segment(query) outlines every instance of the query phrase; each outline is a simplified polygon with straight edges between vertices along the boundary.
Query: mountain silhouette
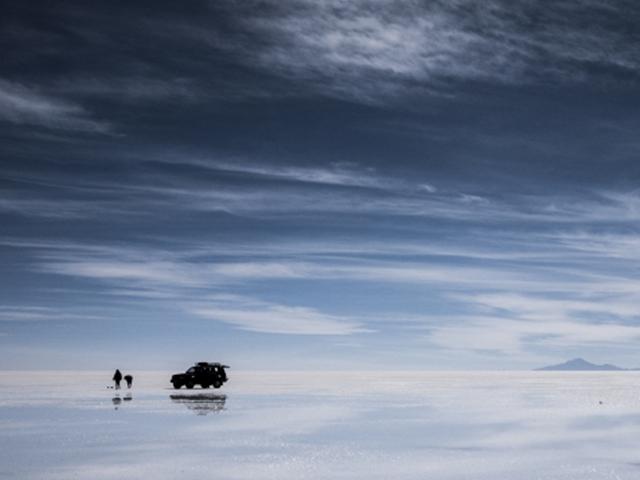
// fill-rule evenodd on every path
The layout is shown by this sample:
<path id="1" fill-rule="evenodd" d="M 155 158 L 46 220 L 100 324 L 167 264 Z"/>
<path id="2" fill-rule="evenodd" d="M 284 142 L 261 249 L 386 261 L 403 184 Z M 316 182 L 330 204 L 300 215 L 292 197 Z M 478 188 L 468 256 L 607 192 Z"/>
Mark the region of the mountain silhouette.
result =
<path id="1" fill-rule="evenodd" d="M 599 365 L 591 363 L 581 358 L 576 358 L 563 363 L 535 369 L 539 371 L 623 371 L 627 369 L 618 367 L 614 365 L 607 364 Z"/>

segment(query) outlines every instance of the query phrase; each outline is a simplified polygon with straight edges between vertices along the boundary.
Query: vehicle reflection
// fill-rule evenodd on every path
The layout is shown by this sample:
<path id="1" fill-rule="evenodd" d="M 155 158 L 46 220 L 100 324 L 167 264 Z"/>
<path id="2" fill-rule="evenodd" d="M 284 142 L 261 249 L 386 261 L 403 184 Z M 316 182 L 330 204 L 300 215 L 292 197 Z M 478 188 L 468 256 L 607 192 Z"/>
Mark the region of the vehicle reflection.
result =
<path id="1" fill-rule="evenodd" d="M 170 398 L 173 403 L 178 403 L 184 405 L 198 415 L 207 415 L 210 413 L 219 413 L 225 409 L 226 395 L 200 393 L 198 394 L 174 394 L 170 395 Z"/>

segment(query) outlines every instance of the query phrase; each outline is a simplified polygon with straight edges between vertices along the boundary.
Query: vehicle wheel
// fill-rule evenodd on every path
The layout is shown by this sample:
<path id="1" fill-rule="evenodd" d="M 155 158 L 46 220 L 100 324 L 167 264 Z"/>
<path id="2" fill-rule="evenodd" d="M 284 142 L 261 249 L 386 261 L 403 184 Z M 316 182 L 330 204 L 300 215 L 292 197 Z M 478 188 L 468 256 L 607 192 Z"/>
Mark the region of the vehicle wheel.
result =
<path id="1" fill-rule="evenodd" d="M 173 388 L 176 389 L 180 389 L 182 385 L 180 383 L 176 382 L 173 383 Z"/>
<path id="2" fill-rule="evenodd" d="M 193 389 L 194 385 L 195 384 L 188 382 L 190 383 L 186 383 L 186 388 L 189 389 Z"/>
<path id="3" fill-rule="evenodd" d="M 221 387 L 221 383 L 217 381 L 215 383 L 214 381 L 213 387 L 217 389 Z"/>

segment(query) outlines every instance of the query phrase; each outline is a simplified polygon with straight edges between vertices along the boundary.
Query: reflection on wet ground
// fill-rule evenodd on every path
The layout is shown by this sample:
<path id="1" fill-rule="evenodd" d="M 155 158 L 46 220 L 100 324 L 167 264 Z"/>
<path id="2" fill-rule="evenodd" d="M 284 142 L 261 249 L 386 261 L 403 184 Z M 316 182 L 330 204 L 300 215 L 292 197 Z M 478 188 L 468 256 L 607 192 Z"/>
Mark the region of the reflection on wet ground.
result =
<path id="1" fill-rule="evenodd" d="M 112 399 L 112 402 L 115 407 L 116 411 L 123 401 L 127 402 L 130 402 L 133 398 L 132 394 L 129 392 L 122 397 L 117 392 L 115 395 Z"/>
<path id="2" fill-rule="evenodd" d="M 0 373 L 0 478 L 39 480 L 150 478 L 208 479 L 214 470 L 218 478 L 267 480 L 380 479 L 417 480 L 432 478 L 451 480 L 626 480 L 639 479 L 637 441 L 640 435 L 640 372 L 572 373 L 395 372 L 381 377 L 380 372 L 289 372 L 252 372 L 237 376 L 224 390 L 172 390 L 163 372 L 143 374 L 134 391 L 105 389 L 104 376 L 95 372 L 45 373 Z"/>
<path id="3" fill-rule="evenodd" d="M 179 403 L 184 405 L 198 415 L 206 415 L 210 413 L 218 413 L 225 409 L 226 395 L 203 393 L 201 394 L 174 394 L 170 395 L 171 401 L 175 403 Z"/>

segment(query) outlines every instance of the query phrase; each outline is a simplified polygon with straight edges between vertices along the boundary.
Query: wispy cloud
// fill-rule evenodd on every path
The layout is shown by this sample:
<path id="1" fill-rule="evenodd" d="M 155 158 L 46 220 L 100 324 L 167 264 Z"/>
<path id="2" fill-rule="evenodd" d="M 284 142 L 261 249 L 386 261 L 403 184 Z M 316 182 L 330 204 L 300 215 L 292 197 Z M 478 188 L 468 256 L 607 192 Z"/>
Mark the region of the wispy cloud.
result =
<path id="1" fill-rule="evenodd" d="M 70 320 L 84 320 L 88 321 L 105 318 L 88 312 L 82 313 L 75 311 L 65 311 L 58 308 L 48 307 L 22 306 L 0 306 L 0 322 L 30 322 L 47 321 Z"/>
<path id="2" fill-rule="evenodd" d="M 401 182 L 397 179 L 383 177 L 372 167 L 364 168 L 358 164 L 345 162 L 335 162 L 320 166 L 313 167 L 294 165 L 264 164 L 257 164 L 239 161 L 221 161 L 213 159 L 174 156 L 168 157 L 167 155 L 153 159 L 157 161 L 180 165 L 194 165 L 214 171 L 238 173 L 253 176 L 297 182 L 326 185 L 363 187 L 386 188 L 397 187 Z"/>
<path id="3" fill-rule="evenodd" d="M 557 349 L 570 348 L 578 345 L 585 349 L 595 345 L 603 346 L 630 347 L 640 339 L 640 327 L 636 326 L 639 316 L 636 306 L 639 299 L 637 293 L 620 291 L 614 294 L 606 291 L 611 285 L 584 282 L 574 293 L 569 290 L 561 294 L 553 287 L 547 294 L 525 293 L 518 294 L 508 291 L 470 295 L 455 295 L 456 300 L 464 302 L 471 313 L 461 316 L 452 316 L 442 323 L 427 319 L 428 338 L 430 342 L 442 348 L 450 349 L 490 351 L 504 355 L 522 354 L 533 347 Z"/>
<path id="4" fill-rule="evenodd" d="M 53 91 L 60 94 L 85 97 L 114 99 L 127 102 L 164 101 L 171 100 L 192 102 L 208 95 L 194 81 L 184 78 L 165 79 L 151 77 L 135 76 L 105 77 L 86 77 L 78 76 L 56 81 L 48 87 Z"/>
<path id="5" fill-rule="evenodd" d="M 535 263 L 515 252 L 492 256 L 459 247 L 457 260 L 451 262 L 451 249 L 429 249 L 427 257 L 416 257 L 416 246 L 387 245 L 387 253 L 393 250 L 394 256 L 387 258 L 371 256 L 381 249 L 359 251 L 323 243 L 320 255 L 314 253 L 313 245 L 300 249 L 296 256 L 283 245 L 276 249 L 242 249 L 197 246 L 174 250 L 125 248 L 36 243 L 28 247 L 37 251 L 38 269 L 44 272 L 93 280 L 103 283 L 103 294 L 150 301 L 171 301 L 189 314 L 231 324 L 243 330 L 283 334 L 318 335 L 346 335 L 367 331 L 370 325 L 410 324 L 412 328 L 427 328 L 431 344 L 444 348 L 510 353 L 523 352 L 536 345 L 558 348 L 563 346 L 608 344 L 627 345 L 638 337 L 639 329 L 635 327 L 638 283 L 633 274 L 618 270 L 595 272 L 592 267 L 594 258 L 585 266 L 582 256 L 574 250 L 541 249 L 534 253 Z M 441 317 L 424 317 L 403 310 L 360 318 L 323 312 L 312 306 L 295 306 L 229 294 L 240 285 L 261 285 L 272 280 L 289 281 L 348 283 L 351 290 L 363 285 L 400 285 L 425 287 L 433 294 L 447 299 L 450 311 Z M 238 261 L 233 258 L 252 254 L 261 259 L 252 261 Z M 530 245 L 536 245 L 545 239 L 532 238 Z M 213 260 L 210 255 L 220 251 L 226 252 Z"/>
<path id="6" fill-rule="evenodd" d="M 511 192 L 496 194 L 467 183 L 454 186 L 432 185 L 419 175 L 413 178 L 353 163 L 331 163 L 321 166 L 312 166 L 220 160 L 176 155 L 146 155 L 135 159 L 144 165 L 139 172 L 129 173 L 118 182 L 96 178 L 40 178 L 6 174 L 6 178 L 21 186 L 21 190 L 7 191 L 0 200 L 0 209 L 18 214 L 55 218 L 128 217 L 138 215 L 155 215 L 166 211 L 199 213 L 222 212 L 240 216 L 313 218 L 341 215 L 375 218 L 406 217 L 442 219 L 471 224 L 485 223 L 559 225 L 625 224 L 640 219 L 640 195 L 634 191 L 621 191 L 593 188 L 578 192 L 549 192 L 539 195 Z M 199 177 L 191 170 L 177 168 L 187 165 L 204 169 Z M 171 165 L 171 171 L 164 170 L 157 165 Z M 234 174 L 230 182 L 228 174 Z"/>
<path id="7" fill-rule="evenodd" d="M 592 79 L 637 78 L 640 67 L 631 34 L 637 14 L 627 2 L 566 1 L 545 5 L 523 1 L 489 0 L 481 4 L 468 0 L 422 2 L 409 0 L 390 3 L 377 0 L 333 0 L 318 2 L 307 0 L 268 1 L 213 2 L 196 18 L 159 7 L 140 23 L 100 9 L 90 12 L 69 8 L 44 11 L 62 22 L 89 46 L 105 54 L 105 61 L 117 68 L 92 71 L 84 63 L 71 66 L 70 72 L 48 84 L 57 91 L 122 101 L 225 99 L 230 100 L 276 96 L 330 96 L 377 104 L 422 94 L 449 95 L 457 91 L 461 81 L 509 84 L 552 82 L 581 82 Z M 8 31 L 14 42 L 25 42 L 25 47 L 45 43 L 61 58 L 72 44 L 66 37 L 38 29 L 29 24 Z M 38 104 L 46 103 L 79 129 L 88 130 L 92 122 L 72 104 L 40 98 Z M 158 57 L 142 46 L 139 52 L 118 41 L 133 43 L 148 40 L 171 54 Z M 21 107 L 20 121 L 41 117 L 42 107 Z M 108 29 L 109 35 L 99 36 L 93 31 L 96 24 Z M 232 69 L 232 81 L 219 73 Z M 85 124 L 79 128 L 79 113 Z"/>
<path id="8" fill-rule="evenodd" d="M 265 333 L 299 335 L 347 335 L 371 331 L 363 326 L 360 322 L 348 317 L 323 313 L 313 308 L 289 306 L 257 301 L 256 300 L 239 297 L 231 298 L 227 296 L 224 302 L 215 302 L 215 297 L 211 300 L 212 305 L 194 309 L 193 313 L 201 317 L 232 324 L 241 329 L 249 331 Z"/>
<path id="9" fill-rule="evenodd" d="M 0 306 L 0 321 L 23 321 L 44 320 L 50 318 L 50 310 L 42 307 L 12 307 Z"/>
<path id="10" fill-rule="evenodd" d="M 496 311 L 506 311 L 515 316 L 532 320 L 568 319 L 573 315 L 598 314 L 614 315 L 624 317 L 636 317 L 639 313 L 636 307 L 637 299 L 626 295 L 621 296 L 603 295 L 599 298 L 561 298 L 537 297 L 511 293 L 502 293 L 498 294 L 486 294 L 470 296 L 461 298 Z"/>
<path id="11" fill-rule="evenodd" d="M 429 343 L 448 350 L 491 352 L 502 355 L 520 355 L 532 348 L 550 348 L 561 353 L 563 349 L 579 347 L 585 349 L 597 346 L 603 347 L 608 345 L 616 348 L 635 345 L 640 338 L 640 327 L 621 324 L 609 323 L 598 324 L 575 321 L 559 321 L 537 322 L 533 321 L 504 319 L 493 317 L 483 318 L 464 318 L 456 325 L 441 325 L 429 328 L 430 332 L 427 336 Z M 455 318 L 448 319 L 453 324 Z"/>
<path id="12" fill-rule="evenodd" d="M 122 208 L 115 203 L 111 202 L 94 202 L 78 200 L 40 197 L 41 198 L 26 198 L 26 195 L 5 194 L 5 198 L 0 198 L 0 211 L 7 213 L 15 214 L 28 217 L 40 217 L 55 220 L 74 220 L 86 218 L 95 218 L 96 215 L 102 214 L 106 215 L 133 214 L 125 208 Z"/>
<path id="13" fill-rule="evenodd" d="M 374 0 L 313 2 L 306 0 L 295 0 L 284 2 L 268 2 L 270 8 L 256 8 L 253 3 L 238 12 L 247 30 L 268 40 L 256 49 L 239 41 L 229 43 L 229 47 L 237 50 L 238 58 L 286 76 L 322 93 L 376 102 L 410 92 L 428 91 L 445 93 L 450 90 L 449 80 L 484 80 L 503 83 L 535 82 L 547 79 L 581 81 L 594 75 L 594 66 L 617 69 L 637 74 L 640 64 L 623 29 L 618 25 L 627 23 L 627 9 L 623 2 L 581 2 L 578 13 L 573 2 L 557 2 L 549 6 L 528 3 L 493 0 L 480 5 L 469 0 L 424 3 L 410 0 L 391 4 Z M 597 19 L 599 29 L 591 27 Z"/>
<path id="14" fill-rule="evenodd" d="M 95 119 L 79 104 L 50 96 L 21 84 L 0 79 L 0 120 L 20 125 L 32 125 L 61 130 L 66 130 L 96 133 L 108 133 L 111 129 L 110 124 Z"/>
<path id="15" fill-rule="evenodd" d="M 588 281 L 596 282 L 590 277 L 586 280 L 572 271 L 567 272 L 561 267 L 553 269 L 543 268 L 529 268 L 525 273 L 513 266 L 501 266 L 496 264 L 489 266 L 456 265 L 444 264 L 436 259 L 416 261 L 367 259 L 357 257 L 336 259 L 300 260 L 275 259 L 268 261 L 240 262 L 224 261 L 207 261 L 182 258 L 144 258 L 144 252 L 135 260 L 119 256 L 108 258 L 82 257 L 77 253 L 45 255 L 39 268 L 45 272 L 87 278 L 123 285 L 186 288 L 202 288 L 249 282 L 258 282 L 270 279 L 339 280 L 350 280 L 364 282 L 401 283 L 419 285 L 436 285 L 456 290 L 464 288 L 489 289 L 512 289 L 538 292 L 552 289 L 569 290 Z M 555 274 L 556 280 L 550 280 L 550 274 Z"/>
<path id="16" fill-rule="evenodd" d="M 243 330 L 266 333 L 309 335 L 347 335 L 369 331 L 360 321 L 350 317 L 324 313 L 315 308 L 277 304 L 237 295 L 204 295 L 204 293 L 219 290 L 233 282 L 271 278 L 301 278 L 309 275 L 308 268 L 304 265 L 281 263 L 261 264 L 201 262 L 176 258 L 171 254 L 167 260 L 161 260 L 162 253 L 145 253 L 151 258 L 140 260 L 146 254 L 140 250 L 137 260 L 130 260 L 137 254 L 127 248 L 114 258 L 114 250 L 89 249 L 82 254 L 76 249 L 72 252 L 65 248 L 58 248 L 43 256 L 50 258 L 41 266 L 45 272 L 77 277 L 105 282 L 117 288 L 105 291 L 106 294 L 141 298 L 147 301 L 173 299 L 189 314 L 231 324 Z M 84 260 L 78 258 L 87 255 Z"/>
<path id="17" fill-rule="evenodd" d="M 195 286 L 203 284 L 206 278 L 206 272 L 196 266 L 185 263 L 158 261 L 139 261 L 135 262 L 114 260 L 107 261 L 101 260 L 83 260 L 79 261 L 49 262 L 44 267 L 44 271 L 67 275 L 111 281 L 138 282 L 152 284 L 169 284 L 175 286 Z"/>
<path id="18" fill-rule="evenodd" d="M 18 239 L 1 239 L 0 244 L 9 247 L 31 250 L 41 271 L 113 282 L 192 287 L 202 287 L 233 283 L 281 279 L 384 281 L 388 283 L 431 284 L 472 287 L 479 289 L 508 289 L 513 292 L 570 291 L 599 292 L 603 295 L 629 294 L 637 284 L 633 270 L 619 268 L 625 263 L 612 265 L 608 252 L 598 255 L 594 251 L 587 255 L 576 245 L 567 245 L 564 235 L 539 234 L 522 237 L 511 232 L 489 239 L 480 239 L 471 244 L 463 239 L 452 241 L 446 237 L 439 241 L 435 239 L 426 244 L 396 240 L 384 242 L 363 241 L 356 244 L 335 240 L 322 242 L 310 241 L 283 243 L 211 244 L 187 241 L 162 247 L 138 246 L 95 245 L 78 242 L 27 241 Z M 510 296 L 486 296 L 458 297 L 498 309 L 526 303 L 540 311 L 550 308 L 579 309 L 600 309 L 597 299 L 591 303 L 578 299 L 524 299 L 514 294 Z"/>
<path id="19" fill-rule="evenodd" d="M 439 218 L 470 222 L 509 222 L 568 223 L 573 224 L 607 222 L 625 223 L 640 217 L 640 210 L 636 210 L 632 204 L 638 200 L 635 193 L 614 196 L 607 192 L 591 192 L 577 200 L 573 195 L 557 195 L 539 196 L 514 194 L 497 197 L 455 190 L 440 190 L 436 192 L 424 188 L 422 183 L 412 185 L 399 179 L 385 180 L 381 177 L 377 179 L 365 179 L 359 184 L 386 186 L 383 191 L 351 190 L 347 189 L 333 190 L 256 184 L 199 188 L 192 185 L 181 184 L 179 179 L 174 179 L 172 183 L 149 185 L 130 185 L 129 191 L 147 195 L 146 200 L 157 205 L 162 202 L 169 208 L 177 208 L 198 211 L 215 211 L 241 215 L 285 216 L 294 215 L 332 214 Z M 319 180 L 306 177 L 304 181 L 337 185 L 347 185 L 348 180 Z M 296 180 L 300 181 L 301 172 L 297 172 Z M 294 175 L 290 171 L 287 179 L 293 179 Z M 357 186 L 354 179 L 351 184 Z"/>

